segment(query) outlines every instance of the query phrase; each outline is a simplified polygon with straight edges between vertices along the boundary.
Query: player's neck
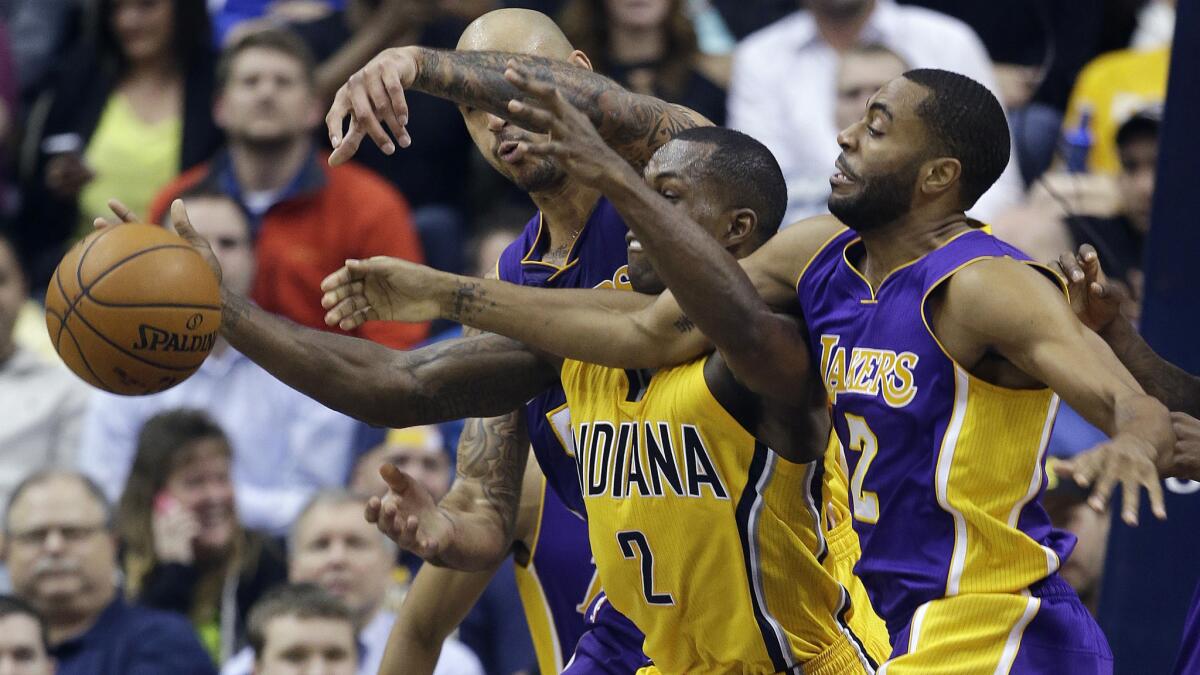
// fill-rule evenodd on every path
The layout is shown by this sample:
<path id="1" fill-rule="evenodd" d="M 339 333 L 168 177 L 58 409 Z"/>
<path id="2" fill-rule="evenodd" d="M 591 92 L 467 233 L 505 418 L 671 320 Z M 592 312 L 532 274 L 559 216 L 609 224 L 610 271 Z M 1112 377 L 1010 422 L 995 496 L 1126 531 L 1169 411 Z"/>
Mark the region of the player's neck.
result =
<path id="1" fill-rule="evenodd" d="M 238 143 L 231 143 L 229 147 L 230 156 L 238 183 L 243 192 L 281 190 L 291 182 L 307 162 L 312 150 L 312 142 L 307 136 L 297 138 L 290 142 L 273 145 Z"/>
<path id="2" fill-rule="evenodd" d="M 875 229 L 860 233 L 866 252 L 865 258 L 856 264 L 875 290 L 892 271 L 923 256 L 940 247 L 947 241 L 970 228 L 966 216 L 959 212 L 931 219 L 913 214 Z"/>
<path id="3" fill-rule="evenodd" d="M 547 250 L 552 252 L 564 248 L 569 249 L 592 213 L 600 196 L 600 192 L 567 179 L 559 186 L 543 191 L 530 193 L 530 197 L 541 212 L 543 225 L 547 228 L 550 236 L 550 244 Z"/>

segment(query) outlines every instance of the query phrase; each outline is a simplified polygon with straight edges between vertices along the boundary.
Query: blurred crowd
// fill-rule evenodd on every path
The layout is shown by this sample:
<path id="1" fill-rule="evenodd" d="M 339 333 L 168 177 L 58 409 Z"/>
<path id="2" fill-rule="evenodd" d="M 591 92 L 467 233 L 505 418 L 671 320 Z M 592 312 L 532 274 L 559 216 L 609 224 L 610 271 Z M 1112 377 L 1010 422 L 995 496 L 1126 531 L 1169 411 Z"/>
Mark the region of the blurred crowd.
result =
<path id="1" fill-rule="evenodd" d="M 222 341 L 194 377 L 160 395 L 125 399 L 91 390 L 60 366 L 46 335 L 38 300 L 57 262 L 115 196 L 149 221 L 161 222 L 172 198 L 184 197 L 197 230 L 212 242 L 231 289 L 300 324 L 323 329 L 319 281 L 349 258 L 385 255 L 423 261 L 444 270 L 484 275 L 534 211 L 526 195 L 503 181 L 477 152 L 453 103 L 409 91 L 411 146 L 388 157 L 368 142 L 352 163 L 330 167 L 323 117 L 338 86 L 383 48 L 413 44 L 453 49 L 468 22 L 499 6 L 525 7 L 551 14 L 597 70 L 631 89 L 674 101 L 762 140 L 778 158 L 789 186 L 788 222 L 824 211 L 839 130 L 858 119 L 876 88 L 912 67 L 961 71 L 991 88 L 1006 106 L 1013 135 L 1013 162 L 971 214 L 1035 258 L 1047 260 L 1086 242 L 1095 245 L 1136 321 L 1142 288 L 1141 250 L 1148 231 L 1175 2 L 1160 0 L 741 0 L 0 0 L 0 457 L 6 597 L 0 598 L 0 651 L 22 643 L 35 659 L 57 658 L 60 673 L 149 672 L 245 674 L 302 650 L 319 650 L 353 672 L 374 673 L 396 610 L 420 562 L 380 535 L 362 516 L 366 498 L 386 490 L 375 469 L 390 461 L 418 477 L 435 496 L 446 494 L 453 475 L 457 425 L 380 430 L 335 413 L 285 386 Z M 443 652 L 438 672 L 505 674 L 537 670 L 510 564 L 496 579 Z M 1083 493 L 1062 484 L 1046 498 L 1058 522 L 1081 537 L 1063 575 L 1092 603 L 1101 578 L 1108 521 L 1085 508 Z M 1072 411 L 1063 409 L 1049 445 L 1051 457 L 1070 457 L 1104 438 Z M 369 323 L 354 334 L 396 348 L 411 348 L 455 327 Z"/>

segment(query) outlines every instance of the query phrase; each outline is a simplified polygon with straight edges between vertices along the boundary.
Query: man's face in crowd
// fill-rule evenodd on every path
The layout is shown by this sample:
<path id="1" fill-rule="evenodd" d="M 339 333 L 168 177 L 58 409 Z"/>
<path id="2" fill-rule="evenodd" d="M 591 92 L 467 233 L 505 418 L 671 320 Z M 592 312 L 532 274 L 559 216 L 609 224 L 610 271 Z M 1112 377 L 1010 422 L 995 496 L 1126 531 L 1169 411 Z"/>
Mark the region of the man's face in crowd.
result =
<path id="1" fill-rule="evenodd" d="M 254 675 L 355 675 L 357 668 L 357 650 L 354 627 L 348 621 L 320 618 L 302 618 L 292 615 L 281 615 L 266 624 L 262 654 L 257 655 L 254 671 Z"/>
<path id="2" fill-rule="evenodd" d="M 365 502 L 350 501 L 341 503 L 320 503 L 315 506 L 295 525 L 297 529 L 293 537 L 289 576 L 293 583 L 311 582 L 320 586 L 345 603 L 361 621 L 369 620 L 382 602 L 389 583 L 394 562 L 393 554 L 380 534 L 363 516 Z"/>
<path id="3" fill-rule="evenodd" d="M 106 527 L 104 509 L 78 479 L 67 476 L 56 476 L 27 488 L 16 503 L 11 505 L 8 517 L 7 563 L 15 592 L 38 608 L 52 625 L 58 621 L 73 621 L 99 613 L 113 598 L 115 591 L 115 540 Z"/>
<path id="4" fill-rule="evenodd" d="M 37 620 L 26 614 L 15 613 L 0 617 L 0 675 L 53 675 L 55 668 L 53 660 L 47 654 Z"/>
<path id="5" fill-rule="evenodd" d="M 220 94 L 215 111 L 215 117 L 219 125 L 233 139 L 247 144 L 272 148 L 293 142 L 310 134 L 320 121 L 320 112 L 303 63 L 294 57 L 278 50 L 251 46 L 238 54 L 231 64 L 227 82 Z"/>
<path id="6" fill-rule="evenodd" d="M 1118 148 L 1121 169 L 1117 179 L 1122 200 L 1123 212 L 1141 234 L 1146 234 L 1150 228 L 1150 216 L 1156 176 L 1156 168 L 1158 149 L 1158 134 L 1146 132 L 1134 135 Z"/>

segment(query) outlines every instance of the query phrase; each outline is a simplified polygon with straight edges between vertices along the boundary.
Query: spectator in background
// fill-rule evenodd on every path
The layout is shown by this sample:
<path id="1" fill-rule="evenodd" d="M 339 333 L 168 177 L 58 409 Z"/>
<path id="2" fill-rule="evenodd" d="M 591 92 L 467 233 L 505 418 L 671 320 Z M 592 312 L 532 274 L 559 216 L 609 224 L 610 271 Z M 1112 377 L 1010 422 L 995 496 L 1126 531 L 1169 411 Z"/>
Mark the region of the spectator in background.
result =
<path id="1" fill-rule="evenodd" d="M 177 410 L 156 415 L 147 422 L 139 437 L 136 459 L 118 506 L 118 530 L 123 548 L 123 567 L 126 597 L 152 608 L 173 611 L 188 617 L 214 662 L 223 663 L 242 645 L 247 610 L 267 590 L 286 578 L 284 555 L 280 547 L 263 536 L 244 529 L 238 521 L 230 473 L 231 449 L 223 431 L 201 411 Z"/>
<path id="2" fill-rule="evenodd" d="M 66 39 L 71 25 L 78 17 L 83 0 L 5 0 L 0 5 L 3 19 L 11 35 L 11 44 L 20 91 L 27 96 L 33 93 L 36 87 L 51 68 L 55 56 Z"/>
<path id="3" fill-rule="evenodd" d="M 488 675 L 507 675 L 525 670 L 536 661 L 531 638 L 522 608 L 511 555 L 496 571 L 479 600 L 460 625 L 460 638 L 482 661 Z M 378 473 L 384 463 L 392 463 L 418 480 L 437 502 L 449 491 L 452 475 L 449 456 L 436 427 L 427 426 L 388 431 L 385 442 L 362 456 L 354 472 L 353 490 L 365 499 L 370 496 L 382 496 L 388 492 L 387 486 Z M 399 551 L 398 581 L 405 592 L 423 563 L 419 557 L 407 551 Z M 397 598 L 392 606 L 393 612 L 399 609 L 402 598 Z M 361 520 L 363 511 L 361 507 L 356 513 Z"/>
<path id="4" fill-rule="evenodd" d="M 0 673 L 7 675 L 54 675 L 55 665 L 49 654 L 48 630 L 45 621 L 33 606 L 17 597 L 3 594 L 0 598 Z"/>
<path id="5" fill-rule="evenodd" d="M 40 149 L 31 184 L 25 187 L 26 210 L 20 218 L 23 249 L 41 262 L 35 280 L 47 279 L 67 240 L 90 232 L 92 218 L 107 212 L 106 201 L 116 196 L 139 213 L 144 213 L 155 193 L 181 171 L 208 159 L 220 144 L 220 134 L 212 122 L 213 60 L 208 38 L 208 20 L 203 0 L 100 0 L 95 34 L 86 37 L 56 71 L 51 81 L 49 110 L 43 125 L 31 124 L 30 130 Z"/>
<path id="6" fill-rule="evenodd" d="M 392 571 L 395 565 L 396 546 L 363 518 L 367 498 L 342 491 L 327 491 L 317 495 L 298 518 L 289 539 L 289 578 L 292 583 L 312 583 L 330 593 L 346 606 L 354 623 L 361 652 L 357 665 L 358 675 L 376 675 L 396 615 L 384 607 L 390 589 L 394 584 Z M 476 656 L 458 641 L 449 641 L 438 663 L 438 673 L 445 675 L 482 675 L 482 669 Z M 251 675 L 255 652 L 244 650 L 222 669 L 222 675 Z"/>
<path id="7" fill-rule="evenodd" d="M 323 108 L 315 95 L 312 55 L 299 38 L 284 30 L 272 29 L 251 33 L 225 49 L 218 64 L 218 95 L 215 106 L 216 119 L 229 138 L 229 146 L 210 162 L 181 175 L 157 196 L 150 210 L 151 220 L 161 221 L 172 199 L 196 187 L 228 193 L 251 218 L 257 265 L 251 297 L 264 309 L 310 327 L 326 330 L 319 283 L 348 259 L 381 255 L 421 261 L 423 256 L 404 198 L 373 173 L 352 164 L 329 167 L 326 153 L 316 151 L 312 134 L 323 119 Z M 355 330 L 353 334 L 396 348 L 409 348 L 424 339 L 427 325 L 379 322 Z"/>
<path id="8" fill-rule="evenodd" d="M 861 118 L 869 100 L 883 85 L 909 70 L 909 66 L 897 53 L 882 45 L 866 44 L 853 47 L 842 54 L 837 70 L 835 123 L 838 129 L 845 129 Z"/>
<path id="9" fill-rule="evenodd" d="M 268 594 L 251 612 L 249 623 L 249 637 L 253 654 L 253 672 L 257 675 L 354 675 L 359 654 L 352 614 L 342 603 L 325 591 L 311 584 L 283 586 Z"/>
<path id="10" fill-rule="evenodd" d="M 1165 100 L 1170 52 L 1170 45 L 1147 50 L 1120 50 L 1101 55 L 1089 63 L 1080 73 L 1070 97 L 1063 125 L 1067 169 L 1074 171 L 1083 171 L 1110 176 L 1119 172 L 1120 163 L 1115 143 L 1117 127 L 1134 113 L 1153 105 L 1162 105 Z"/>
<path id="11" fill-rule="evenodd" d="M 218 337 L 212 352 L 193 376 L 167 391 L 145 397 L 125 397 L 94 391 L 85 416 L 79 452 L 79 467 L 101 485 L 113 501 L 121 494 L 134 457 L 138 434 L 147 420 L 159 412 L 180 408 L 203 409 L 226 433 L 233 451 L 233 478 L 239 516 L 247 527 L 283 537 L 294 518 L 314 492 L 322 488 L 343 485 L 350 471 L 358 423 L 325 407 L 280 382 Z M 201 190 L 184 195 L 193 226 L 210 242 L 223 270 L 223 284 L 238 294 L 247 294 L 254 280 L 255 258 L 245 214 L 231 198 L 219 192 Z"/>
<path id="12" fill-rule="evenodd" d="M 400 152 L 385 156 L 374 144 L 363 144 L 353 160 L 383 176 L 409 199 L 427 263 L 437 269 L 463 272 L 463 242 L 469 210 L 466 205 L 471 147 L 470 139 L 453 102 L 410 90 L 405 93 L 409 111 L 408 131 L 417 142 Z M 316 20 L 289 23 L 289 28 L 302 38 L 317 58 L 316 80 L 318 92 L 323 101 L 331 101 L 338 88 L 380 51 L 392 47 L 416 44 L 430 47 L 453 49 L 472 13 L 481 11 L 478 3 L 445 2 L 436 4 L 425 0 L 347 0 L 345 9 Z M 322 146 L 329 144 L 323 126 L 318 132 Z"/>
<path id="13" fill-rule="evenodd" d="M 389 430 L 383 443 L 370 450 L 361 457 L 354 470 L 350 485 L 355 494 L 383 497 L 388 491 L 388 486 L 379 473 L 379 468 L 385 464 L 391 464 L 418 480 L 432 495 L 444 496 L 449 490 L 452 473 L 450 459 L 443 437 L 437 426 L 430 425 Z"/>
<path id="14" fill-rule="evenodd" d="M 940 68 L 964 74 L 997 92 L 992 63 L 977 36 L 962 22 L 922 8 L 897 5 L 893 0 L 807 0 L 805 8 L 745 39 L 735 52 L 730 90 L 728 125 L 761 140 L 778 159 L 788 184 L 789 204 L 785 222 L 825 212 L 830 189 L 828 180 L 840 150 L 836 142 L 835 97 L 839 55 L 862 43 L 886 45 L 913 68 Z M 1020 198 L 1023 186 L 1013 162 L 971 212 L 975 217 L 986 219 Z"/>
<path id="15" fill-rule="evenodd" d="M 653 96 L 689 107 L 719 125 L 725 122 L 725 91 L 698 70 L 700 54 L 695 31 L 685 8 L 685 0 L 571 0 L 562 10 L 559 21 L 563 31 L 574 46 L 588 55 L 595 70 L 613 78 L 632 91 Z"/>
<path id="16" fill-rule="evenodd" d="M 28 299 L 28 285 L 14 248 L 7 238 L 0 234 L 0 409 L 5 411 L 0 417 L 0 500 L 6 501 L 18 482 L 33 471 L 50 467 L 73 468 L 76 462 L 80 425 L 87 399 L 87 387 L 60 364 L 51 362 L 14 342 L 14 334 L 17 318 Z"/>
<path id="17" fill-rule="evenodd" d="M 5 558 L 16 595 L 34 606 L 46 620 L 51 653 L 58 665 L 57 675 L 96 675 L 100 673 L 120 673 L 124 675 L 211 675 L 217 671 L 184 617 L 124 602 L 117 590 L 116 542 L 110 508 L 101 491 L 82 474 L 54 470 L 38 472 L 25 479 L 13 493 L 5 518 Z"/>

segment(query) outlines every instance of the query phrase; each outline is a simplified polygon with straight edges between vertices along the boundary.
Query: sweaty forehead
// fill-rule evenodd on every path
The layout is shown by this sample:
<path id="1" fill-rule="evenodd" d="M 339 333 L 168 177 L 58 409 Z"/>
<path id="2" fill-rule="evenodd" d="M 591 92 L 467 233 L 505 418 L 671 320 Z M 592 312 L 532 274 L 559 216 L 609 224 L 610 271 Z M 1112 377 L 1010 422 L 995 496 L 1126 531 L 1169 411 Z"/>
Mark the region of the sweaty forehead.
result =
<path id="1" fill-rule="evenodd" d="M 472 22 L 463 33 L 457 45 L 458 51 L 496 51 L 525 54 L 566 61 L 574 49 L 558 26 L 546 15 L 529 10 L 503 9 L 488 13 Z"/>
<path id="2" fill-rule="evenodd" d="M 645 168 L 645 175 L 648 180 L 653 180 L 661 174 L 675 174 L 682 177 L 697 177 L 702 173 L 698 170 L 712 149 L 711 145 L 684 140 L 672 140 L 660 147 L 650 159 Z"/>

